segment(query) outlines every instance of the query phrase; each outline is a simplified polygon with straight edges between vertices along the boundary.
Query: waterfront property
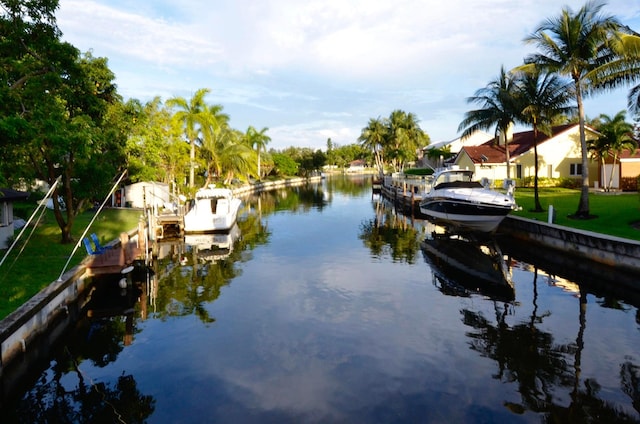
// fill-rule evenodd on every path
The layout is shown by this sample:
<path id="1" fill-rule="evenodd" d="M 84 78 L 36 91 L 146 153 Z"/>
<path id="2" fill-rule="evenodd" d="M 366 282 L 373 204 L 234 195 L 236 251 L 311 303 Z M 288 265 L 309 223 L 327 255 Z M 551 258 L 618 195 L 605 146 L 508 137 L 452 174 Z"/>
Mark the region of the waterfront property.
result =
<path id="1" fill-rule="evenodd" d="M 579 181 L 582 175 L 582 163 L 579 136 L 579 127 L 576 123 L 554 127 L 551 137 L 539 132 L 537 141 L 539 177 L 554 178 L 570 178 Z M 497 143 L 493 137 L 482 144 L 475 146 L 463 146 L 453 163 L 461 167 L 473 170 L 477 178 L 486 178 L 491 181 L 502 180 L 507 177 L 506 153 L 504 137 L 499 137 Z M 510 177 L 519 180 L 534 176 L 535 172 L 534 143 L 533 130 L 506 134 L 508 140 Z M 589 174 L 592 178 L 591 184 L 598 183 L 598 162 L 592 160 L 589 165 Z M 588 140 L 597 137 L 598 132 L 586 126 L 586 134 Z"/>

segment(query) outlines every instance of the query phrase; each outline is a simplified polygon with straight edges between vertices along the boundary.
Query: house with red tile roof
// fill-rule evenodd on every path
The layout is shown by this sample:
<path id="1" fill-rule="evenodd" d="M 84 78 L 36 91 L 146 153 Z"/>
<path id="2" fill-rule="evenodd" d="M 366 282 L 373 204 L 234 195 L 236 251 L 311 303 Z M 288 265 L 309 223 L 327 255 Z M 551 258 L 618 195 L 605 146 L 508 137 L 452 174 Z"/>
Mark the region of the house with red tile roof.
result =
<path id="1" fill-rule="evenodd" d="M 537 141 L 538 161 L 538 176 L 550 178 L 574 178 L 578 181 L 582 176 L 582 164 L 579 131 L 579 126 L 575 124 L 569 124 L 554 127 L 551 136 L 539 132 Z M 479 146 L 463 146 L 455 159 L 454 164 L 461 167 L 474 170 L 476 180 L 486 178 L 492 181 L 507 179 L 507 171 L 505 143 L 496 138 L 492 138 Z M 508 141 L 510 176 L 519 186 L 525 178 L 535 176 L 534 141 L 533 130 L 515 133 L 507 136 Z M 589 167 L 590 182 L 592 186 L 598 186 L 599 182 L 597 161 L 591 159 Z M 586 131 L 587 140 L 596 138 L 599 133 L 587 126 Z"/>

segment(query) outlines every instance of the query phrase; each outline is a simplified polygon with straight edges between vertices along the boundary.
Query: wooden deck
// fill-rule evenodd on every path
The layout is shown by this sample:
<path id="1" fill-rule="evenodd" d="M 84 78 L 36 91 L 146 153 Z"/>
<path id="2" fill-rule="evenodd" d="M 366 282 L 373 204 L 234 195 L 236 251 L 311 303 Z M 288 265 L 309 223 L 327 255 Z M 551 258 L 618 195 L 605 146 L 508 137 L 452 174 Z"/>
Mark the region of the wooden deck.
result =
<path id="1" fill-rule="evenodd" d="M 104 274 L 117 273 L 127 266 L 131 265 L 135 259 L 144 259 L 144 255 L 145 251 L 144 246 L 139 246 L 137 241 L 128 240 L 128 235 L 126 240 L 118 245 L 108 249 L 103 253 L 89 256 L 84 262 L 86 269 L 86 275 L 89 276 Z"/>

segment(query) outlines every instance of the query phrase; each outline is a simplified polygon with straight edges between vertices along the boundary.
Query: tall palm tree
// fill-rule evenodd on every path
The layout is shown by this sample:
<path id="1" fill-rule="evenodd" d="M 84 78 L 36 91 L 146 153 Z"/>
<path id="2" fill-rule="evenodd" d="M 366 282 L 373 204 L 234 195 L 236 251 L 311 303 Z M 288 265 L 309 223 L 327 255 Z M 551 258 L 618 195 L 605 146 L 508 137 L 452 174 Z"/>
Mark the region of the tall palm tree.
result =
<path id="1" fill-rule="evenodd" d="M 564 8 L 559 16 L 548 19 L 539 26 L 533 34 L 525 38 L 525 42 L 536 44 L 540 52 L 529 56 L 524 62 L 537 65 L 548 72 L 568 76 L 572 79 L 575 98 L 577 102 L 582 162 L 582 187 L 579 205 L 574 217 L 587 219 L 590 215 L 589 202 L 589 184 L 588 151 L 586 142 L 583 97 L 599 89 L 595 81 L 598 68 L 614 59 L 617 53 L 612 49 L 612 37 L 621 27 L 615 17 L 600 13 L 604 4 L 594 1 L 589 1 L 575 13 L 569 8 Z"/>
<path id="2" fill-rule="evenodd" d="M 508 132 L 520 115 L 521 110 L 517 105 L 515 92 L 516 88 L 516 78 L 502 66 L 498 77 L 490 82 L 484 87 L 476 91 L 473 96 L 468 98 L 466 102 L 478 104 L 480 108 L 466 112 L 463 121 L 459 124 L 458 131 L 462 131 L 461 138 L 465 139 L 478 130 L 490 130 L 495 127 L 494 134 L 497 140 L 500 134 L 504 137 L 506 162 L 507 166 L 507 178 L 510 178 L 510 173 L 508 137 Z"/>
<path id="3" fill-rule="evenodd" d="M 261 150 L 265 149 L 267 144 L 272 140 L 266 133 L 269 129 L 266 127 L 262 128 L 260 131 L 256 130 L 253 126 L 249 126 L 245 134 L 245 138 L 250 146 L 256 149 L 257 155 L 257 175 L 258 179 L 261 179 Z"/>
<path id="4" fill-rule="evenodd" d="M 538 162 L 537 139 L 540 131 L 550 136 L 552 135 L 552 125 L 559 115 L 567 115 L 573 112 L 575 108 L 567 105 L 573 98 L 572 91 L 567 89 L 568 82 L 556 75 L 547 73 L 542 74 L 537 68 L 530 72 L 522 72 L 518 73 L 516 94 L 519 106 L 521 110 L 520 122 L 531 125 L 533 130 L 534 150 L 534 211 L 539 212 L 543 211 L 539 198 L 538 181 Z"/>
<path id="5" fill-rule="evenodd" d="M 634 31 L 627 26 L 621 26 L 620 30 L 611 38 L 611 46 L 616 56 L 607 62 L 597 68 L 594 79 L 599 88 L 608 89 L 614 89 L 629 83 L 634 83 L 640 80 L 640 34 Z M 640 85 L 633 86 L 628 95 L 628 108 L 635 115 L 640 117 Z"/>
<path id="6" fill-rule="evenodd" d="M 608 182 L 605 180 L 605 190 L 610 190 L 614 174 L 615 166 L 621 153 L 625 150 L 634 151 L 638 146 L 637 142 L 633 137 L 633 125 L 626 121 L 626 113 L 624 110 L 617 113 L 613 118 L 605 114 L 600 115 L 596 128 L 601 135 L 593 145 L 599 150 L 599 155 L 604 165 L 605 156 L 609 156 L 613 159 L 613 164 Z"/>
<path id="7" fill-rule="evenodd" d="M 412 113 L 407 113 L 401 110 L 394 110 L 390 115 L 387 121 L 388 130 L 387 135 L 388 137 L 386 145 L 388 157 L 392 159 L 395 170 L 402 172 L 404 166 L 408 160 L 415 157 L 416 150 L 426 142 L 428 142 L 428 138 L 419 126 L 417 116 Z"/>
<path id="8" fill-rule="evenodd" d="M 384 174 L 384 148 L 386 143 L 388 130 L 387 127 L 381 118 L 371 118 L 366 127 L 362 129 L 361 133 L 358 139 L 362 146 L 373 153 L 379 176 L 381 179 Z"/>
<path id="9" fill-rule="evenodd" d="M 212 125 L 211 114 L 207 107 L 204 98 L 211 90 L 207 88 L 200 88 L 193 96 L 190 100 L 180 97 L 175 97 L 168 99 L 166 103 L 169 107 L 178 109 L 174 114 L 173 119 L 182 123 L 188 143 L 190 144 L 190 155 L 189 188 L 194 188 L 195 148 L 196 142 L 200 140 L 202 136 L 202 132 Z"/>

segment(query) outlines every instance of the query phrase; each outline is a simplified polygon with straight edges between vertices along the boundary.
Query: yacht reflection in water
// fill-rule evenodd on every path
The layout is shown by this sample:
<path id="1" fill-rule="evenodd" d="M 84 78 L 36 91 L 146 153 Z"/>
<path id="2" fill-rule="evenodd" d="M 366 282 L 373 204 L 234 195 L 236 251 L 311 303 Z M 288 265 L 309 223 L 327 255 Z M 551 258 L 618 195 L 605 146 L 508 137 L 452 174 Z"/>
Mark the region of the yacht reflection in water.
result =
<path id="1" fill-rule="evenodd" d="M 495 240 L 489 239 L 482 241 L 451 234 L 434 234 L 431 238 L 427 238 L 420 244 L 426 261 L 430 264 L 434 283 L 443 294 L 466 297 L 477 293 L 495 300 L 510 301 L 515 300 L 515 292 L 509 275 L 504 257 Z"/>
<path id="2" fill-rule="evenodd" d="M 214 262 L 228 257 L 232 252 L 234 243 L 240 236 L 240 230 L 237 224 L 235 224 L 229 231 L 223 232 L 196 234 L 186 234 L 184 240 L 185 245 L 187 249 L 191 248 L 201 262 Z"/>

